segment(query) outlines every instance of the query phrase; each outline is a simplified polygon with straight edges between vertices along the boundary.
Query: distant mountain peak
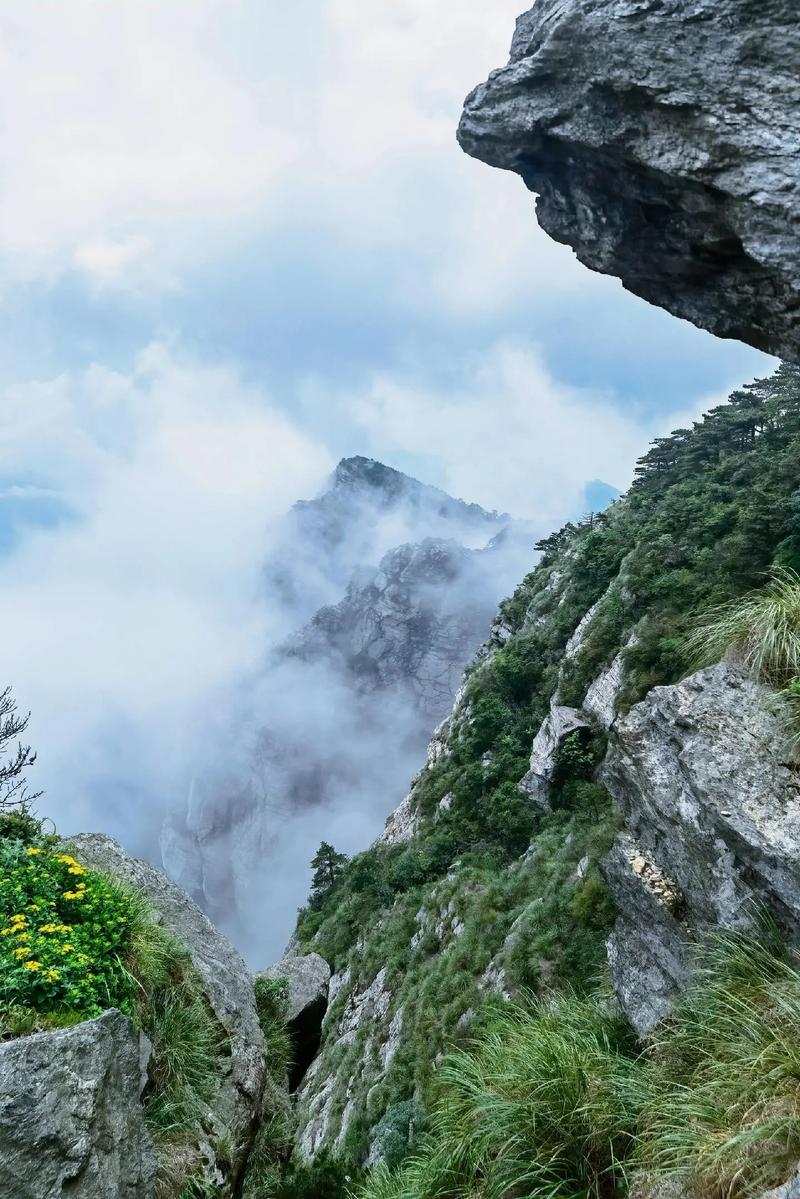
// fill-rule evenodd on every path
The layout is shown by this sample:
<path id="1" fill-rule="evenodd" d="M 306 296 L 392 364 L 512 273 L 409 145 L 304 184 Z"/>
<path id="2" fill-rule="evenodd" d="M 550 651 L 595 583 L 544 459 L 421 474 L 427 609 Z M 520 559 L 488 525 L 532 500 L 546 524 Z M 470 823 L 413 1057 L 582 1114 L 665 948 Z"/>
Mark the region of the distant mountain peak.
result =
<path id="1" fill-rule="evenodd" d="M 314 500 L 300 502 L 294 506 L 299 509 L 324 503 L 330 499 L 343 499 L 357 494 L 362 497 L 370 493 L 375 494 L 381 506 L 391 505 L 397 502 L 407 502 L 415 506 L 424 505 L 432 510 L 438 510 L 442 516 L 455 517 L 483 523 L 507 524 L 511 519 L 507 513 L 486 510 L 479 505 L 452 496 L 440 488 L 421 482 L 415 478 L 377 460 L 360 455 L 340 459 L 323 492 Z"/>

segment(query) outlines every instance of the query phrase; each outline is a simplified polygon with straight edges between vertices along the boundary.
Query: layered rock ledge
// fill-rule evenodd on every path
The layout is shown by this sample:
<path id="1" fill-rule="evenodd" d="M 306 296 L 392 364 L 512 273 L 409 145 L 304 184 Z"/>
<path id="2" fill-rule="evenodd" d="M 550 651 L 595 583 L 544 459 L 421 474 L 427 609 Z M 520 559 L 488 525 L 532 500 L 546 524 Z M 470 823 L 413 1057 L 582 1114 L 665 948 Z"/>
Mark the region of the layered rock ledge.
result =
<path id="1" fill-rule="evenodd" d="M 551 237 L 572 247 L 586 267 L 619 277 L 628 290 L 722 337 L 735 338 L 785 358 L 800 358 L 800 72 L 800 31 L 795 0 L 540 0 L 518 20 L 510 61 L 468 96 L 458 134 L 463 150 L 490 165 L 517 172 L 537 196 L 538 221 Z"/>

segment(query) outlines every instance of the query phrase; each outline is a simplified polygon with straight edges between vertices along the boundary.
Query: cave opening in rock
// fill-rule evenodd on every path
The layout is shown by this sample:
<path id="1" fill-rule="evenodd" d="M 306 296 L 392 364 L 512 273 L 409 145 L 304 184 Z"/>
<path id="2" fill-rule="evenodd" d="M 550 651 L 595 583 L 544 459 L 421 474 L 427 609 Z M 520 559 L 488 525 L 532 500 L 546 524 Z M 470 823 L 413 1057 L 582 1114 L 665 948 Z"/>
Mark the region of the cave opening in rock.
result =
<path id="1" fill-rule="evenodd" d="M 293 1044 L 293 1059 L 289 1075 L 289 1090 L 295 1092 L 318 1053 L 321 1040 L 322 1025 L 327 1008 L 327 1001 L 325 997 L 321 997 L 302 1011 L 290 1025 Z"/>

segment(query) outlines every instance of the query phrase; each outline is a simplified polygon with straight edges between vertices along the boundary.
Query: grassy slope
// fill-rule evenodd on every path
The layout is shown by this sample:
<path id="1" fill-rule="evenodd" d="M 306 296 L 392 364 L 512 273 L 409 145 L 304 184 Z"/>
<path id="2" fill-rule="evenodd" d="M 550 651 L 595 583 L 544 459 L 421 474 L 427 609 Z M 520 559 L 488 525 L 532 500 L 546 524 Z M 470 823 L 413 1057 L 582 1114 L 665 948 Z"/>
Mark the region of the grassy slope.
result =
<path id="1" fill-rule="evenodd" d="M 613 916 L 597 864 L 615 831 L 615 818 L 604 793 L 586 782 L 587 762 L 566 763 L 556 813 L 535 817 L 516 788 L 527 767 L 531 741 L 557 686 L 562 702 L 579 706 L 588 686 L 636 631 L 639 642 L 625 653 L 627 673 L 621 704 L 636 702 L 654 685 L 676 681 L 686 670 L 686 640 L 698 611 L 726 601 L 759 584 L 772 563 L 800 564 L 800 370 L 783 367 L 776 377 L 745 389 L 693 427 L 654 444 L 632 491 L 600 518 L 566 528 L 544 543 L 542 561 L 501 608 L 502 633 L 468 672 L 466 691 L 450 723 L 446 753 L 418 776 L 412 792 L 421 818 L 417 836 L 408 846 L 374 847 L 355 858 L 320 907 L 300 914 L 300 940 L 351 975 L 325 1025 L 330 1034 L 350 993 L 364 990 L 382 967 L 393 999 L 383 1019 L 384 1031 L 399 1008 L 405 1010 L 401 1047 L 384 1078 L 376 1057 L 381 1029 L 368 1047 L 364 1030 L 350 1046 L 337 1046 L 333 1034 L 324 1038 L 319 1078 L 335 1075 L 333 1133 L 348 1097 L 356 1112 L 339 1152 L 348 1162 L 361 1159 L 375 1123 L 413 1097 L 425 1104 L 438 1051 L 469 1036 L 463 1016 L 483 1003 L 480 979 L 490 962 L 504 967 L 512 984 L 535 989 L 591 986 L 604 960 L 603 941 Z M 565 663 L 563 648 L 583 615 L 596 603 L 596 612 L 578 654 Z M 591 862 L 584 878 L 576 878 L 576 865 L 587 853 Z M 460 936 L 452 935 L 453 916 L 464 924 Z"/>

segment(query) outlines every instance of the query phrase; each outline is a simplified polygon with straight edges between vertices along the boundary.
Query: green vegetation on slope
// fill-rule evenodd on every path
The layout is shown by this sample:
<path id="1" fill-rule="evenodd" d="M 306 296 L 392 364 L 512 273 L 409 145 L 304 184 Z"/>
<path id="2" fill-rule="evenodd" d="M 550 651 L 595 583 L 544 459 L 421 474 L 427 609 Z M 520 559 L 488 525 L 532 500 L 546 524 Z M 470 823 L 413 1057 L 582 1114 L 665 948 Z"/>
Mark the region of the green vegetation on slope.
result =
<path id="1" fill-rule="evenodd" d="M 706 1197 L 752 1196 L 787 1179 L 800 1156 L 800 969 L 770 936 L 760 943 L 727 933 L 707 944 L 696 982 L 646 1052 L 640 1053 L 613 1006 L 601 995 L 586 999 L 568 994 L 534 1002 L 527 1008 L 502 1012 L 479 1039 L 473 1052 L 452 1054 L 440 1069 L 430 1132 L 418 1152 L 393 1173 L 384 1166 L 372 1173 L 362 1193 L 365 1199 L 499 1199 L 522 1195 L 535 1199 L 617 1195 L 635 1169 L 654 1177 L 675 1177 Z"/>
<path id="2" fill-rule="evenodd" d="M 350 975 L 325 1023 L 319 1078 L 334 1077 L 332 1130 L 349 1102 L 352 1119 L 339 1151 L 346 1162 L 360 1162 L 375 1126 L 415 1097 L 427 1102 L 436 1053 L 468 1039 L 492 1006 L 487 976 L 544 993 L 566 987 L 588 993 L 604 960 L 604 939 L 614 914 L 598 864 L 617 827 L 608 796 L 590 780 L 603 740 L 579 735 L 564 747 L 551 816 L 535 811 L 517 786 L 527 768 L 532 740 L 556 692 L 564 705 L 581 706 L 590 685 L 620 652 L 626 668 L 620 707 L 638 701 L 654 685 L 676 682 L 687 671 L 698 613 L 729 604 L 762 584 L 772 568 L 800 568 L 800 369 L 784 365 L 775 376 L 743 388 L 693 426 L 657 441 L 641 461 L 633 488 L 605 513 L 566 527 L 540 543 L 543 559 L 502 607 L 493 643 L 468 672 L 465 692 L 448 727 L 444 752 L 416 778 L 411 796 L 419 818 L 415 839 L 404 845 L 377 845 L 350 861 L 298 921 L 300 940 Z M 364 1029 L 342 1047 L 333 1034 L 349 993 L 363 993 L 382 969 L 392 1000 L 378 1038 L 402 1008 L 403 1034 L 388 1071 L 363 1062 L 368 1038 Z M 589 610 L 594 611 L 577 651 L 564 656 L 569 639 Z M 583 878 L 576 868 L 585 856 L 589 859 Z"/>

